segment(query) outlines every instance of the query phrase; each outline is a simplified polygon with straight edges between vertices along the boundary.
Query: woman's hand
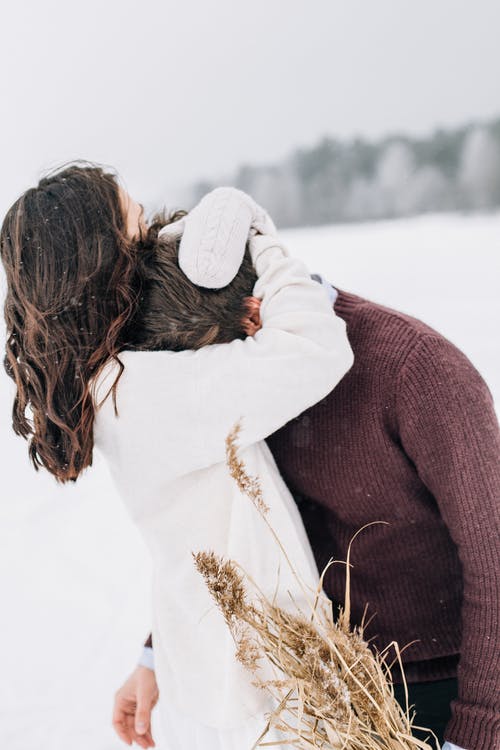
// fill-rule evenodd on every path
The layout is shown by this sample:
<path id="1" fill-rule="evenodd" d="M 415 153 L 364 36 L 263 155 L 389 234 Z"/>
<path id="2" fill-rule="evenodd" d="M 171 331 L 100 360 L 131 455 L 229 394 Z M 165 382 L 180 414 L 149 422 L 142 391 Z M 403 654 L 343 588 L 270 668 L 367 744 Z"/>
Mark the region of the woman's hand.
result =
<path id="1" fill-rule="evenodd" d="M 159 698 L 159 692 L 154 671 L 146 667 L 139 665 L 115 694 L 115 698 L 112 723 L 119 737 L 130 746 L 134 740 L 142 748 L 156 747 L 151 734 L 151 713 Z"/>
<path id="2" fill-rule="evenodd" d="M 230 283 L 236 275 L 243 259 L 248 238 L 256 234 L 277 235 L 276 226 L 267 212 L 248 194 L 234 187 L 218 187 L 207 193 L 187 215 L 176 221 L 163 227 L 157 237 L 166 236 L 180 239 L 178 260 L 180 268 L 195 285 L 213 289 L 222 288 Z"/>

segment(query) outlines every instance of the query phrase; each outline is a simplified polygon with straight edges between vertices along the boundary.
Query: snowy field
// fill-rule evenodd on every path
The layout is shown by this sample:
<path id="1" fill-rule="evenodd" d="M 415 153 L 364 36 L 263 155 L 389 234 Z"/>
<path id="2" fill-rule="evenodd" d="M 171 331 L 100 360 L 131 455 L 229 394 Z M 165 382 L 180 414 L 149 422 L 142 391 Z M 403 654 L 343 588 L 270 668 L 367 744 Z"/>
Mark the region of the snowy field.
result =
<path id="1" fill-rule="evenodd" d="M 124 746 L 110 726 L 114 693 L 133 668 L 149 629 L 150 563 L 144 543 L 120 504 L 100 456 L 95 456 L 94 465 L 74 487 L 59 487 L 47 474 L 35 473 L 28 462 L 25 442 L 9 429 L 13 387 L 3 370 L 0 374 L 2 488 L 0 508 L 0 578 L 2 609 L 0 640 L 0 748 L 12 750 L 116 750 Z M 474 217 L 434 216 L 373 224 L 311 228 L 282 232 L 288 246 L 306 261 L 312 271 L 323 273 L 337 286 L 419 317 L 446 335 L 466 353 L 485 378 L 500 405 L 500 214 Z M 160 750 L 167 748 L 161 737 L 158 717 L 153 716 L 153 735 Z"/>

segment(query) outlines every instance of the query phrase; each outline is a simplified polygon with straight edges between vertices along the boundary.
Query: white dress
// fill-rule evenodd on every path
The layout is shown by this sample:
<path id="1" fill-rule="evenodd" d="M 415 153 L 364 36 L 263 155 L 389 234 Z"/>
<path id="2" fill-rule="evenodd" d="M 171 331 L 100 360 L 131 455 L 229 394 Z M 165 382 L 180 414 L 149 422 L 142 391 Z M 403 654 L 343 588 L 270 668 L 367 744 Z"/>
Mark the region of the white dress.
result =
<path id="1" fill-rule="evenodd" d="M 325 288 L 312 279 L 303 263 L 294 258 L 275 236 L 257 235 L 250 240 L 250 250 L 258 278 L 253 294 L 261 299 L 262 328 L 253 337 L 188 351 L 124 351 L 119 356 L 126 367 L 117 386 L 118 418 L 114 413 L 111 394 L 98 409 L 94 426 L 95 446 L 104 456 L 127 509 L 145 539 L 153 560 L 152 629 L 156 676 L 160 693 L 158 706 L 166 736 L 172 738 L 172 750 L 249 750 L 265 726 L 265 715 L 275 707 L 268 694 L 252 685 L 253 676 L 235 659 L 233 639 L 193 562 L 192 551 L 212 550 L 241 564 L 270 599 L 276 592 L 279 568 L 278 604 L 294 611 L 290 593 L 299 607 L 306 608 L 303 593 L 257 509 L 240 491 L 225 466 L 225 438 L 239 419 L 243 419 L 238 444 L 249 474 L 258 475 L 269 512 L 267 516 L 307 587 L 316 588 L 319 574 L 296 506 L 263 439 L 330 393 L 354 362 L 344 321 L 333 313 Z M 119 371 L 111 361 L 95 382 L 94 397 L 99 404 Z M 262 666 L 261 676 L 274 676 L 268 666 Z M 263 741 L 281 738 L 275 732 Z"/>

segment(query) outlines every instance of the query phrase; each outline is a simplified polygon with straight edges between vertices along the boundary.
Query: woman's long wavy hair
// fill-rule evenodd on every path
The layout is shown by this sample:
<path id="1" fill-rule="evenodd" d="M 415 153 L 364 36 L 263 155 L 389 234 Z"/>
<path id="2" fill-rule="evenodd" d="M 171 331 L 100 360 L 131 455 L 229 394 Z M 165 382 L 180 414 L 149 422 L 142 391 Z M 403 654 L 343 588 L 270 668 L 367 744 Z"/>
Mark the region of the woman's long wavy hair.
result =
<path id="1" fill-rule="evenodd" d="M 155 217 L 144 235 L 131 242 L 126 233 L 126 220 L 121 207 L 117 175 L 95 164 L 77 162 L 46 175 L 37 186 L 26 191 L 7 212 L 0 233 L 1 256 L 7 277 L 7 293 L 4 310 L 7 332 L 4 368 L 17 385 L 12 414 L 14 431 L 29 441 L 29 455 L 36 471 L 43 465 L 61 483 L 76 479 L 86 467 L 92 464 L 94 408 L 89 382 L 111 357 L 118 361 L 120 369 L 113 386 L 113 398 L 123 367 L 117 353 L 127 346 L 130 330 L 136 321 L 144 280 L 137 262 L 138 254 L 153 245 L 160 227 L 185 215 L 185 210 Z"/>

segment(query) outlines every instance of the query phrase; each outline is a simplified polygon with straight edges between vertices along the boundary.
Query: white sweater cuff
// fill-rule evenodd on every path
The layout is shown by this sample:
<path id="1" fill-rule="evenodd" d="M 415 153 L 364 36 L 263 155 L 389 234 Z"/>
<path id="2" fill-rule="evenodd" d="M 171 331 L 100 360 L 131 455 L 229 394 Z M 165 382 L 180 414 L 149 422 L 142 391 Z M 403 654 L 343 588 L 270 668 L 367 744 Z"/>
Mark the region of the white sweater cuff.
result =
<path id="1" fill-rule="evenodd" d="M 154 671 L 154 657 L 153 648 L 146 646 L 144 646 L 140 657 L 138 661 L 138 664 L 146 667 Z"/>

